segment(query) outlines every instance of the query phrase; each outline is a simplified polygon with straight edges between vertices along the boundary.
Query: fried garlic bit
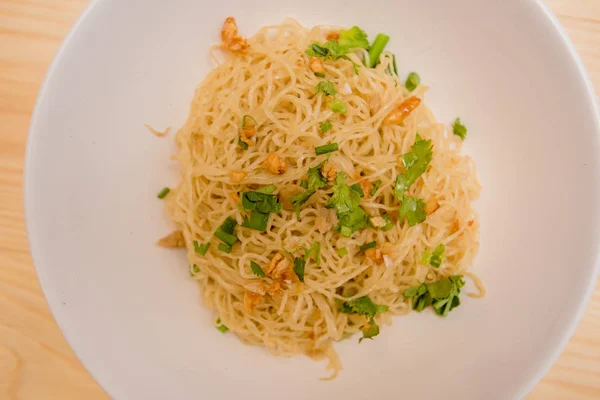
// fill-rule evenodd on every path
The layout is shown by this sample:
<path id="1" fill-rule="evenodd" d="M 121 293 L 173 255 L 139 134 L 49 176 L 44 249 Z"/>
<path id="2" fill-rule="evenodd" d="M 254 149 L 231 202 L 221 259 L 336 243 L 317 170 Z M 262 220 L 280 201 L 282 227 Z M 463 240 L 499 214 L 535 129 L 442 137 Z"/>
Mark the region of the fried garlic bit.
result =
<path id="1" fill-rule="evenodd" d="M 185 240 L 182 231 L 176 230 L 170 234 L 160 239 L 157 243 L 158 246 L 169 248 L 185 248 Z"/>
<path id="2" fill-rule="evenodd" d="M 323 63 L 321 59 L 315 57 L 311 57 L 309 63 L 309 67 L 313 73 L 326 73 L 325 68 Z"/>
<path id="3" fill-rule="evenodd" d="M 245 53 L 249 47 L 246 39 L 238 35 L 238 30 L 236 22 L 233 17 L 228 17 L 225 21 L 221 32 L 222 46 L 230 51 L 235 52 Z"/>
<path id="4" fill-rule="evenodd" d="M 426 202 L 425 209 L 426 214 L 429 215 L 436 211 L 440 206 L 436 199 L 435 198 L 431 198 L 433 199 L 430 199 Z"/>
<path id="5" fill-rule="evenodd" d="M 271 152 L 263 162 L 262 167 L 267 170 L 271 173 L 275 175 L 281 175 L 285 173 L 287 169 L 287 165 L 285 161 L 275 152 Z"/>
<path id="6" fill-rule="evenodd" d="M 242 127 L 239 132 L 240 140 L 249 145 L 253 145 L 253 141 L 250 139 L 256 134 L 257 126 L 256 121 L 252 117 L 248 115 L 244 115 L 242 119 Z"/>
<path id="7" fill-rule="evenodd" d="M 253 310 L 255 306 L 259 304 L 263 296 L 261 294 L 248 291 L 247 290 L 244 294 L 244 308 L 245 312 L 249 313 Z"/>
<path id="8" fill-rule="evenodd" d="M 358 182 L 363 191 L 365 199 L 371 197 L 371 195 L 370 193 L 373 187 L 373 186 L 369 180 L 367 179 L 362 179 Z"/>
<path id="9" fill-rule="evenodd" d="M 239 183 L 243 181 L 248 174 L 245 172 L 241 170 L 234 170 L 229 172 L 231 180 L 235 183 Z"/>
<path id="10" fill-rule="evenodd" d="M 335 180 L 337 174 L 337 170 L 336 165 L 328 161 L 321 167 L 320 173 L 330 182 L 331 182 Z"/>
<path id="11" fill-rule="evenodd" d="M 382 264 L 384 261 L 383 254 L 380 248 L 371 248 L 364 251 L 367 258 L 371 260 L 377 264 Z"/>
<path id="12" fill-rule="evenodd" d="M 403 122 L 419 105 L 421 103 L 421 99 L 411 96 L 403 102 L 397 107 L 386 117 L 384 121 L 391 124 L 399 124 Z"/>

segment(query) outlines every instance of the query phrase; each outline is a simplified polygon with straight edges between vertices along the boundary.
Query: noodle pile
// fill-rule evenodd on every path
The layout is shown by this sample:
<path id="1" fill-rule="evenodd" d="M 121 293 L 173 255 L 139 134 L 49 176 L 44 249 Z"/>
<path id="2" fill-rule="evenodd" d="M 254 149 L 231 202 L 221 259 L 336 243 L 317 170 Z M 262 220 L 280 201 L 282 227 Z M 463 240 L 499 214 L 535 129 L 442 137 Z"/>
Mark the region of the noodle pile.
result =
<path id="1" fill-rule="evenodd" d="M 384 51 L 375 69 L 362 66 L 369 53 L 361 49 L 345 58 L 324 61 L 327 79 L 333 83 L 348 112 L 335 114 L 327 105 L 328 98 L 314 91 L 321 79 L 309 67 L 310 58 L 305 51 L 313 42 L 323 43 L 332 28 L 319 26 L 309 30 L 289 19 L 276 26 L 266 26 L 248 40 L 248 51 L 228 53 L 226 61 L 219 64 L 196 89 L 187 121 L 175 136 L 179 151 L 174 157 L 181 165 L 181 182 L 166 198 L 166 211 L 183 235 L 193 278 L 199 282 L 205 303 L 214 310 L 222 322 L 246 344 L 265 346 L 274 355 L 291 356 L 302 353 L 315 358 L 328 357 L 335 372 L 342 368 L 331 344 L 361 331 L 368 322 L 365 316 L 340 312 L 340 304 L 367 295 L 375 304 L 386 305 L 388 310 L 374 317 L 379 323 L 390 324 L 391 316 L 408 314 L 413 302 L 402 295 L 406 289 L 454 275 L 464 275 L 478 252 L 479 219 L 470 203 L 479 196 L 480 188 L 472 159 L 460 154 L 461 140 L 437 121 L 423 102 L 400 124 L 385 124 L 384 119 L 409 96 L 423 97 L 427 88 L 421 84 L 411 93 L 394 73 L 391 54 Z M 348 177 L 348 183 L 382 181 L 375 194 L 361 198 L 360 205 L 369 216 L 389 215 L 394 225 L 386 231 L 366 227 L 346 237 L 332 229 L 336 221 L 335 210 L 324 207 L 332 194 L 332 183 L 318 191 L 300 208 L 300 219 L 290 207 L 289 197 L 302 191 L 299 185 L 306 179 L 308 169 L 327 159 Z M 400 203 L 393 193 L 396 178 L 403 170 L 401 155 L 410 151 L 418 135 L 433 144 L 433 157 L 425 173 L 408 189 L 407 195 L 425 200 L 426 220 L 412 227 L 398 216 Z M 281 284 L 280 291 L 264 293 L 275 280 L 255 275 L 250 266 L 251 260 L 265 269 L 277 253 L 291 260 L 316 243 L 320 243 L 320 265 L 311 257 L 306 263 L 303 283 L 296 277 Z M 284 210 L 271 214 L 266 232 L 241 227 L 246 212 L 240 208 L 240 194 L 272 183 Z M 238 222 L 235 232 L 239 240 L 229 253 L 218 250 L 219 240 L 212 235 L 228 216 Z M 243 115 L 251 115 L 257 126 L 254 142 L 246 151 L 238 144 Z M 444 244 L 445 257 L 439 269 L 422 263 L 422 254 Z M 274 151 L 286 162 L 287 170 L 281 175 L 272 174 L 262 163 Z M 375 240 L 385 262 L 378 263 L 365 256 L 359 247 Z M 336 142 L 340 150 L 316 157 L 315 146 Z M 260 293 L 250 312 L 243 302 L 247 293 Z M 195 251 L 194 243 L 213 243 L 204 256 Z M 321 134 L 320 123 L 331 121 L 332 129 Z"/>

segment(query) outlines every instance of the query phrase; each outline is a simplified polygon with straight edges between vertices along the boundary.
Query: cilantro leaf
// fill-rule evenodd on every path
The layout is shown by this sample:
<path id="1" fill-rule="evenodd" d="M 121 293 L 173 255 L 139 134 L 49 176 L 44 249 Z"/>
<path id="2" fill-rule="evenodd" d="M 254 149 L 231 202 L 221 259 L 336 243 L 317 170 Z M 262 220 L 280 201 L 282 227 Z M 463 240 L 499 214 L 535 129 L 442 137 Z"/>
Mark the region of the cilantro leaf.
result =
<path id="1" fill-rule="evenodd" d="M 194 275 L 200 272 L 200 268 L 195 264 L 189 266 L 189 273 L 191 277 L 192 277 L 196 276 Z"/>
<path id="2" fill-rule="evenodd" d="M 326 205 L 327 208 L 335 208 L 338 214 L 344 214 L 352 211 L 358 207 L 360 200 L 360 194 L 352 189 L 345 183 L 347 178 L 345 174 L 339 173 L 336 177 L 335 184 L 333 187 L 333 194 Z"/>
<path id="3" fill-rule="evenodd" d="M 460 118 L 456 118 L 456 119 L 453 124 L 453 133 L 458 136 L 463 140 L 465 139 L 467 132 L 467 128 L 461 123 Z"/>
<path id="4" fill-rule="evenodd" d="M 367 296 L 362 296 L 362 297 L 339 304 L 339 311 L 343 313 L 350 314 L 356 314 L 364 316 L 371 319 L 375 317 L 376 314 L 388 311 L 389 307 L 386 305 L 380 305 L 376 304 Z"/>
<path id="5" fill-rule="evenodd" d="M 405 169 L 404 173 L 398 175 L 395 184 L 394 195 L 400 200 L 406 190 L 426 171 L 428 166 L 432 159 L 432 151 L 431 140 L 423 140 L 418 134 L 410 152 L 403 154 L 402 158 Z"/>
<path id="6" fill-rule="evenodd" d="M 293 262 L 294 266 L 293 265 L 293 270 L 296 274 L 301 282 L 304 282 L 304 274 L 306 262 L 303 258 L 296 257 Z"/>
<path id="7" fill-rule="evenodd" d="M 321 133 L 325 133 L 333 128 L 332 124 L 330 121 L 326 120 L 319 125 L 319 130 Z"/>
<path id="8" fill-rule="evenodd" d="M 282 209 L 282 204 L 278 202 L 277 196 L 264 193 L 260 191 L 251 191 L 247 192 L 242 192 L 241 197 L 242 207 L 246 210 L 251 210 L 250 219 L 246 215 L 241 226 L 260 231 L 265 231 L 267 227 L 270 213 L 279 213 Z M 274 190 L 274 187 L 266 186 L 258 190 L 269 191 Z"/>
<path id="9" fill-rule="evenodd" d="M 342 57 L 347 53 L 347 49 L 343 47 L 336 41 L 331 40 L 322 44 L 316 43 L 312 43 L 305 52 L 308 55 L 314 57 L 322 57 L 327 59 L 336 60 Z"/>
<path id="10" fill-rule="evenodd" d="M 400 219 L 406 218 L 410 226 L 414 226 L 426 220 L 425 203 L 422 199 L 412 197 L 404 196 L 401 201 L 402 201 L 399 211 L 399 215 Z"/>
<path id="11" fill-rule="evenodd" d="M 344 114 L 348 111 L 343 101 L 337 98 L 329 102 L 329 106 L 332 111 L 336 113 L 339 113 Z"/>
<path id="12" fill-rule="evenodd" d="M 265 273 L 263 269 L 262 269 L 260 265 L 253 261 L 251 261 L 250 264 L 252 271 L 255 275 L 261 277 L 265 277 Z"/>
<path id="13" fill-rule="evenodd" d="M 321 243 L 319 242 L 314 242 L 309 249 L 304 248 L 304 260 L 308 261 L 309 258 L 314 254 L 317 265 L 320 265 L 321 261 L 320 251 L 321 249 Z"/>
<path id="14" fill-rule="evenodd" d="M 405 298 L 413 298 L 413 309 L 419 312 L 431 304 L 436 314 L 443 316 L 447 316 L 450 311 L 460 305 L 459 293 L 465 283 L 461 275 L 452 276 L 427 284 L 422 284 L 418 287 L 409 288 L 405 290 L 403 294 Z"/>
<path id="15" fill-rule="evenodd" d="M 359 340 L 359 344 L 360 343 L 365 339 L 373 339 L 373 337 L 377 336 L 380 332 L 379 326 L 377 324 L 374 319 L 370 319 L 365 325 L 360 328 L 363 333 L 363 338 L 362 336 Z"/>
<path id="16" fill-rule="evenodd" d="M 333 83 L 327 80 L 326 81 L 322 81 L 317 84 L 316 90 L 317 94 L 321 92 L 325 95 L 333 95 L 337 94 L 337 92 L 335 88 Z"/>
<path id="17" fill-rule="evenodd" d="M 298 218 L 300 218 L 300 209 L 301 205 L 305 203 L 316 191 L 314 189 L 312 190 L 307 190 L 289 198 L 290 202 L 292 202 L 293 208 Z"/>
<path id="18" fill-rule="evenodd" d="M 351 236 L 353 232 L 365 228 L 369 226 L 369 218 L 365 211 L 359 205 L 361 197 L 359 193 L 351 188 L 345 183 L 347 178 L 345 174 L 339 173 L 336 177 L 336 181 L 333 187 L 333 194 L 325 206 L 327 208 L 336 208 L 338 219 L 338 224 L 335 229 L 345 236 Z"/>
<path id="19" fill-rule="evenodd" d="M 326 186 L 328 182 L 327 178 L 322 175 L 321 169 L 327 161 L 324 161 L 314 167 L 308 169 L 308 178 L 307 189 L 312 190 L 317 190 L 321 188 Z"/>
<path id="20" fill-rule="evenodd" d="M 337 253 L 339 257 L 343 257 L 347 255 L 348 253 L 348 252 L 347 248 L 344 247 L 342 248 L 337 249 Z"/>
<path id="21" fill-rule="evenodd" d="M 339 37 L 338 42 L 342 47 L 346 49 L 359 48 L 369 49 L 370 45 L 368 40 L 367 35 L 362 29 L 354 25 L 352 28 L 345 30 L 341 30 L 339 33 Z"/>

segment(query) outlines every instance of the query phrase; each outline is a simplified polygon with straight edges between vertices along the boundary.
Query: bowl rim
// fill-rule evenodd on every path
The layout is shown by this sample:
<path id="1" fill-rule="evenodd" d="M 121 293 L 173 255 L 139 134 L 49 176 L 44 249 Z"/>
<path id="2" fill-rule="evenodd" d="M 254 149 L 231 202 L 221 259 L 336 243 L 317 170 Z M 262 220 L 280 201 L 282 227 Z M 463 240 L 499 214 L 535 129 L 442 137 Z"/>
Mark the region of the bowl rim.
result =
<path id="1" fill-rule="evenodd" d="M 40 252 L 37 248 L 40 243 L 36 237 L 30 212 L 32 199 L 31 190 L 33 165 L 31 165 L 31 158 L 33 143 L 39 134 L 36 134 L 41 105 L 47 95 L 49 84 L 72 40 L 76 36 L 80 26 L 84 25 L 99 4 L 106 0 L 91 0 L 78 17 L 65 36 L 54 56 L 48 68 L 39 90 L 31 116 L 24 158 L 23 183 L 23 202 L 26 234 L 33 265 L 44 297 L 54 320 L 60 330 L 68 345 L 87 372 L 104 392 L 112 398 L 116 398 L 111 388 L 94 371 L 90 370 L 76 348 L 71 345 L 70 334 L 61 315 L 58 298 L 49 281 Z M 600 245 L 597 246 L 594 264 L 585 292 L 580 296 L 577 307 L 577 312 L 572 315 L 569 323 L 564 326 L 559 336 L 558 344 L 552 349 L 541 355 L 537 371 L 527 383 L 522 386 L 516 398 L 524 398 L 544 377 L 559 357 L 572 337 L 586 310 L 600 276 Z M 593 111 L 596 136 L 600 137 L 600 101 L 596 95 L 593 83 L 577 50 L 557 17 L 543 0 L 528 0 L 556 31 L 560 38 L 560 45 L 564 47 L 576 66 L 579 77 L 584 82 L 587 101 Z"/>

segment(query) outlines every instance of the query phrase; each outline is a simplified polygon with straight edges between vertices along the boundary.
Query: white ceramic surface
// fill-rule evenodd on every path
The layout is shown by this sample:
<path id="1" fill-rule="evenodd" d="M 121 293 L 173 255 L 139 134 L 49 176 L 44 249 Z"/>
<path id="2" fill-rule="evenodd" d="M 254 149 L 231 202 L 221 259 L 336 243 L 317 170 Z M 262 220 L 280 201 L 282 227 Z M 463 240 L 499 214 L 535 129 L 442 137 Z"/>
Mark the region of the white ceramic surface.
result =
<path id="1" fill-rule="evenodd" d="M 571 45 L 549 12 L 534 0 L 450 1 L 359 0 L 305 1 L 95 0 L 72 30 L 49 72 L 33 117 L 27 154 L 25 186 L 27 225 L 34 261 L 51 309 L 71 346 L 101 386 L 115 399 L 344 399 L 506 399 L 522 397 L 547 370 L 572 333 L 595 282 L 599 237 L 599 123 L 591 85 Z M 308 26 L 320 23 L 361 26 L 371 34 L 386 32 L 392 37 L 389 48 L 397 54 L 401 75 L 416 69 L 431 90 L 426 98 L 440 120 L 449 122 L 460 115 L 469 128 L 465 151 L 475 158 L 484 190 L 477 207 L 481 215 L 481 250 L 474 269 L 487 285 L 488 296 L 480 301 L 468 299 L 445 320 L 428 312 L 398 318 L 375 340 L 360 345 L 352 339 L 336 345 L 345 368 L 334 382 L 320 382 L 325 366 L 302 357 L 286 359 L 272 357 L 260 348 L 243 346 L 232 334 L 222 335 L 213 327 L 211 316 L 200 303 L 199 289 L 189 277 L 184 255 L 156 247 L 155 240 L 171 228 L 156 194 L 163 186 L 176 183 L 176 166 L 168 159 L 174 148 L 172 137 L 162 140 L 147 133 L 144 122 L 160 128 L 182 124 L 194 89 L 211 67 L 207 48 L 217 40 L 221 23 L 228 14 L 236 16 L 243 35 L 254 33 L 260 25 L 277 23 L 290 15 Z"/>

